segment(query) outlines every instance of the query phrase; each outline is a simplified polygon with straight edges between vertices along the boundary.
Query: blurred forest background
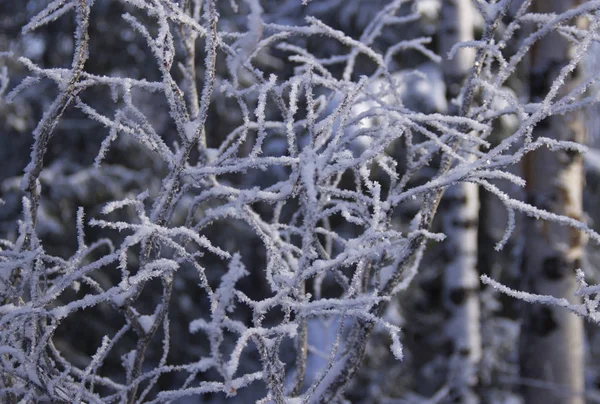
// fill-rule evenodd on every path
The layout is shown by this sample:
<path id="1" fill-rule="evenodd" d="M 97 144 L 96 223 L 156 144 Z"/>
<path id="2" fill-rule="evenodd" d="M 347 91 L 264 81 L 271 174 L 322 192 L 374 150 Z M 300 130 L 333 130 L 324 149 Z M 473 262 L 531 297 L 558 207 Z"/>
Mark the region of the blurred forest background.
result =
<path id="1" fill-rule="evenodd" d="M 399 328 L 404 357 L 400 362 L 390 352 L 390 333 L 376 327 L 370 339 L 361 366 L 343 396 L 350 403 L 536 403 L 567 403 L 600 402 L 600 327 L 560 308 L 547 308 L 512 298 L 479 281 L 483 274 L 511 288 L 572 299 L 576 278 L 575 269 L 582 268 L 587 284 L 600 283 L 600 247 L 577 234 L 564 246 L 563 230 L 517 214 L 514 231 L 502 250 L 495 249 L 510 219 L 500 199 L 471 181 L 448 187 L 430 231 L 446 233 L 446 240 L 429 242 L 411 285 L 394 295 L 382 317 Z M 171 168 L 134 135 L 111 132 L 97 120 L 90 119 L 82 107 L 66 107 L 44 156 L 36 231 L 46 254 L 68 260 L 78 248 L 78 207 L 82 207 L 86 218 L 100 218 L 106 203 L 158 192 Z M 21 30 L 48 2 L 7 0 L 0 2 L 0 52 L 6 52 L 0 60 L 3 76 L 0 105 L 0 237 L 14 242 L 20 238 L 19 222 L 24 210 L 21 182 L 33 145 L 32 131 L 60 92 L 54 81 L 42 77 L 13 97 L 11 91 L 33 72 L 15 58 L 22 55 L 43 68 L 70 69 L 75 49 L 75 20 L 70 13 L 24 34 Z M 405 107 L 418 113 L 460 115 L 456 102 L 472 64 L 477 48 L 462 48 L 452 60 L 446 57 L 456 42 L 481 40 L 487 23 L 475 1 L 417 0 L 402 2 L 396 16 L 414 16 L 392 29 L 384 29 L 369 46 L 384 50 L 405 39 L 432 38 L 393 56 L 387 68 L 400 78 L 397 89 Z M 575 117 L 538 125 L 546 131 L 569 126 L 573 140 L 590 146 L 587 155 L 558 151 L 555 157 L 526 157 L 507 170 L 527 180 L 524 188 L 501 180 L 492 183 L 513 198 L 580 220 L 595 228 L 600 219 L 600 108 L 588 105 Z M 164 78 L 145 40 L 122 15 L 129 12 L 150 28 L 154 17 L 143 13 L 139 2 L 96 0 L 91 8 L 88 57 L 84 71 L 96 77 L 118 77 L 160 82 Z M 310 15 L 351 38 L 359 38 L 390 1 L 378 0 L 282 0 L 240 1 L 216 1 L 220 30 L 245 33 L 250 14 L 259 12 L 264 23 L 303 26 Z M 164 363 L 159 339 L 147 346 L 145 371 L 156 363 L 177 365 L 211 354 L 211 341 L 190 331 L 198 313 L 210 312 L 211 302 L 199 290 L 198 270 L 188 265 L 178 269 L 169 308 L 170 350 Z M 234 218 L 212 222 L 200 230 L 213 245 L 238 256 L 249 275 L 237 280 L 237 288 L 253 301 L 262 301 L 274 295 L 264 273 L 270 255 L 259 232 L 241 220 Z M 98 304 L 64 317 L 51 336 L 55 347 L 70 364 L 86 370 L 106 335 L 118 333 L 124 321 L 109 304 Z M 558 35 L 543 39 L 504 84 L 503 90 L 524 103 L 533 102 L 551 88 L 554 72 L 568 62 L 571 43 Z M 205 124 L 206 150 L 193 149 L 188 157 L 190 167 L 208 159 L 245 120 L 237 100 L 221 88 L 232 81 L 232 59 L 216 55 L 215 83 Z M 346 45 L 326 36 L 300 36 L 287 48 L 268 45 L 252 56 L 254 65 L 267 79 L 271 73 L 281 78 L 293 77 L 298 66 L 288 58 L 292 44 L 323 60 L 348 52 Z M 304 388 L 325 365 L 337 334 L 345 326 L 336 315 L 319 319 L 307 317 L 309 351 Z M 169 148 L 176 150 L 178 130 L 163 93 L 135 91 L 135 105 L 146 121 L 137 124 L 151 126 Z M 290 176 L 283 167 L 249 167 L 243 174 L 232 172 L 219 177 L 223 184 L 240 189 L 267 188 Z M 127 332 L 94 372 L 116 380 L 126 380 L 126 358 L 135 345 L 134 332 Z M 253 402 L 266 395 L 266 387 L 253 384 L 231 396 L 210 392 L 178 398 L 173 402 Z M 119 91 L 110 86 L 89 87 L 78 96 L 100 115 L 112 116 Z M 171 72 L 177 84 L 189 81 L 185 64 L 187 28 L 173 27 L 176 56 Z M 155 380 L 145 399 L 161 401 L 156 394 L 192 384 L 184 374 L 166 372 Z M 171 213 L 170 226 L 188 226 L 190 204 L 195 203 L 206 209 L 218 206 L 182 193 Z M 398 230 L 408 233 L 423 202 L 420 197 L 402 203 L 391 219 Z M 519 117 L 509 113 L 496 119 L 486 141 L 497 146 L 520 126 Z M 334 276 L 325 276 L 307 285 L 306 292 L 327 299 L 345 293 Z M 135 305 L 140 312 L 150 312 L 162 301 L 161 283 L 150 283 L 140 294 Z M 220 260 L 206 255 L 202 260 L 209 286 L 217 288 L 228 267 Z M 571 0 L 534 0 L 530 11 L 559 14 L 580 4 Z M 108 238 L 118 246 L 128 234 L 110 228 L 85 225 L 85 239 L 90 241 Z M 482 2 L 498 8 L 511 3 L 496 29 L 501 37 L 524 2 Z M 502 51 L 515 53 L 538 21 L 529 17 Z M 347 239 L 361 234 L 352 222 L 333 215 L 329 229 Z M 285 156 L 286 138 L 268 135 L 262 147 L 266 156 Z M 594 73 L 600 59 L 600 47 L 592 42 L 578 70 Z M 245 372 L 260 370 L 261 355 L 251 348 L 243 353 L 239 367 Z M 114 268 L 95 272 L 92 279 L 104 288 L 118 283 L 121 274 Z M 391 141 L 385 150 L 400 168 L 407 167 L 405 144 Z M 381 123 L 369 114 L 370 103 L 354 105 L 350 117 L 365 114 L 361 126 L 365 131 Z M 280 359 L 291 370 L 296 356 L 293 339 L 281 341 Z M 352 79 L 372 74 L 374 64 L 362 55 L 356 58 Z M 204 81 L 205 57 L 203 39 L 198 39 L 195 80 Z M 436 159 L 410 182 L 415 187 L 434 175 L 440 162 Z M 373 145 L 359 136 L 347 146 L 351 155 L 361 155 Z M 59 303 L 74 301 L 91 286 L 67 289 L 57 298 Z M 137 223 L 134 208 L 111 213 L 114 221 Z M 251 89 L 257 78 L 239 68 L 236 86 Z M 259 217 L 270 217 L 273 208 L 263 201 L 248 202 Z M 194 372 L 192 380 L 220 380 L 216 369 Z M 563 180 L 566 202 L 545 190 Z M 263 113 L 269 119 L 278 120 L 276 103 L 269 100 Z M 252 311 L 240 309 L 230 316 L 249 325 Z M 225 350 L 229 353 L 237 340 L 223 334 Z M 3 289 L 8 290 L 8 266 L 2 266 Z M 7 244 L 0 246 L 3 262 L 10 261 Z M 1 370 L 6 376 L 11 362 L 5 357 Z M 328 99 L 334 109 L 343 101 L 334 97 Z M 332 75 L 342 75 L 342 67 L 331 66 Z M 239 153 L 252 153 L 250 140 Z M 281 214 L 293 220 L 293 207 Z M 298 137 L 299 148 L 312 140 Z M 97 392 L 112 387 L 98 382 Z M 184 9 L 184 0 L 170 2 Z M 7 393 L 6 401 L 20 396 Z M 580 22 L 565 20 L 573 28 Z"/>

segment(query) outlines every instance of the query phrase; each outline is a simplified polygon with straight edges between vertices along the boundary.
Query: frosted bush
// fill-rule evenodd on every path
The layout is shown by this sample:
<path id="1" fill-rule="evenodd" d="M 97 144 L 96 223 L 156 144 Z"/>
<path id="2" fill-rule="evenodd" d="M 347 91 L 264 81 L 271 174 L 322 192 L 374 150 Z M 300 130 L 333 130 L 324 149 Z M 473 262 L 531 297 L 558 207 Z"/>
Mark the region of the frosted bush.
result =
<path id="1" fill-rule="evenodd" d="M 514 230 L 515 212 L 572 226 L 600 242 L 600 236 L 580 221 L 550 213 L 506 196 L 492 182 L 500 179 L 522 186 L 524 181 L 507 170 L 527 153 L 541 147 L 584 153 L 581 144 L 531 137 L 532 130 L 542 119 L 596 103 L 597 96 L 585 92 L 598 79 L 592 76 L 562 98 L 555 94 L 597 36 L 599 1 L 589 1 L 560 16 L 528 14 L 525 5 L 508 26 L 502 25 L 511 1 L 478 1 L 485 28 L 480 40 L 460 45 L 477 48 L 476 60 L 457 100 L 445 100 L 436 66 L 453 55 L 434 55 L 427 37 L 394 38 L 393 31 L 422 18 L 410 0 L 356 4 L 378 8 L 358 38 L 350 36 L 316 18 L 321 7 L 347 7 L 336 1 L 262 3 L 257 0 L 203 1 L 124 0 L 122 19 L 134 33 L 122 41 L 142 40 L 158 74 L 151 77 L 93 74 L 87 69 L 93 37 L 89 28 L 97 9 L 110 1 L 58 0 L 50 2 L 23 27 L 23 34 L 75 17 L 73 60 L 67 67 L 43 66 L 24 56 L 6 53 L 1 56 L 27 68 L 31 74 L 6 94 L 7 101 L 15 100 L 40 81 L 52 81 L 58 94 L 45 110 L 32 134 L 34 143 L 17 192 L 15 182 L 2 184 L 12 194 L 20 192 L 21 214 L 14 237 L 0 241 L 0 311 L 1 397 L 7 402 L 165 402 L 213 393 L 277 403 L 324 402 L 339 399 L 360 366 L 370 334 L 376 326 L 390 335 L 390 354 L 404 358 L 400 325 L 381 316 L 394 295 L 410 286 L 428 242 L 441 242 L 445 235 L 433 232 L 432 223 L 444 189 L 454 184 L 472 181 L 497 196 L 510 214 L 505 236 L 497 243 L 500 249 Z M 525 103 L 503 87 L 536 40 L 557 29 L 577 43 L 577 51 L 542 104 Z M 91 183 L 104 187 L 111 200 L 91 214 L 82 207 L 73 212 L 76 247 L 66 256 L 50 254 L 40 232 L 51 223 L 46 212 L 45 189 L 75 192 L 93 204 Z M 81 114 L 104 132 L 93 167 L 68 175 L 62 162 L 43 166 L 49 142 L 61 142 L 61 117 L 71 110 Z M 64 344 L 55 344 L 57 330 L 69 319 L 85 319 L 88 313 L 102 313 L 111 323 L 91 355 L 79 360 Z M 524 299 L 558 304 L 595 319 L 596 299 L 578 307 L 510 291 L 486 277 L 484 281 Z M 143 150 L 146 172 L 114 161 L 110 154 L 120 150 Z M 514 130 L 497 145 L 488 141 L 492 130 L 503 115 L 513 117 Z M 428 60 L 422 72 L 397 69 L 397 62 L 408 51 Z M 513 55 L 502 51 L 525 22 L 537 22 Z M 591 21 L 586 31 L 564 24 L 579 15 Z M 186 350 L 185 362 L 170 362 L 170 351 Z M 444 114 L 447 103 L 458 104 L 459 115 Z M 409 222 L 398 220 L 399 213 L 415 209 Z M 431 91 L 434 96 L 416 104 L 409 101 Z M 168 112 L 168 124 L 157 124 L 157 114 Z M 226 131 L 209 121 L 217 115 Z M 581 293 L 596 293 L 594 287 L 582 286 Z M 420 1 L 418 11 L 436 6 Z M 163 103 L 150 104 L 150 97 L 160 97 Z M 86 94 L 110 94 L 99 100 Z M 316 13 L 298 19 L 308 9 Z"/>

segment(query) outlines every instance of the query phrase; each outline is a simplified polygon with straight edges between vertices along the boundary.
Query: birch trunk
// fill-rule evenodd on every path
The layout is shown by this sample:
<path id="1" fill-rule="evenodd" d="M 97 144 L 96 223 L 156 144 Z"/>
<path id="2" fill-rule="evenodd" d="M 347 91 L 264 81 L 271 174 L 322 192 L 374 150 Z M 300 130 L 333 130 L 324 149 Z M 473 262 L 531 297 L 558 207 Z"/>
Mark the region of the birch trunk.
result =
<path id="1" fill-rule="evenodd" d="M 526 305 L 521 330 L 520 363 L 525 402 L 533 404 L 584 404 L 583 320 L 563 309 L 539 305 Z M 523 266 L 526 283 L 525 288 L 531 292 L 567 299 L 574 303 L 578 300 L 572 295 L 577 287 L 574 269 L 579 268 L 585 239 L 580 231 L 551 223 L 528 219 L 525 224 L 525 235 L 526 243 Z M 524 162 L 524 172 L 527 183 L 526 191 L 529 202 L 550 211 L 580 220 L 582 216 L 582 204 L 583 176 L 582 157 L 578 154 L 541 150 L 531 154 Z M 540 101 L 547 93 L 560 68 L 567 64 L 572 47 L 568 40 L 556 33 L 552 33 L 540 41 L 532 51 L 530 85 L 532 101 Z M 585 137 L 584 121 L 580 113 L 549 118 L 537 126 L 534 136 L 544 136 L 556 139 L 583 142 Z M 535 0 L 534 6 L 537 13 L 561 13 L 575 6 L 577 2 L 573 0 Z M 572 87 L 578 79 L 576 71 L 565 87 Z"/>
<path id="2" fill-rule="evenodd" d="M 477 233 L 479 209 L 478 186 L 471 183 L 462 183 L 449 188 L 444 197 L 446 209 L 442 213 L 443 232 L 447 235 L 445 246 L 448 262 L 444 272 L 444 299 L 449 316 L 445 331 L 448 342 L 451 347 L 448 375 L 452 395 L 456 402 L 467 403 L 479 403 L 478 395 L 474 391 L 478 381 L 478 366 L 481 359 L 480 308 L 478 292 L 477 247 Z M 474 11 L 471 0 L 443 0 L 441 14 L 442 27 L 440 35 L 440 53 L 444 57 L 456 43 L 473 40 L 473 25 Z M 451 100 L 457 97 L 474 60 L 475 52 L 472 48 L 463 48 L 450 60 L 445 60 L 442 65 L 447 91 L 447 98 Z M 457 108 L 450 104 L 448 113 L 457 114 Z"/>

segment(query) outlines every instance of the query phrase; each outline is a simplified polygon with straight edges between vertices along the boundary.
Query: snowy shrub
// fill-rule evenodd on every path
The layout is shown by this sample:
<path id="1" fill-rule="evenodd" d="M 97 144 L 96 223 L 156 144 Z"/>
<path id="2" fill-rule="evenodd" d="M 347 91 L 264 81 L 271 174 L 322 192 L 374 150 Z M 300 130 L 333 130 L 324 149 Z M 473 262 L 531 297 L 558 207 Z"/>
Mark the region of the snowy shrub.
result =
<path id="1" fill-rule="evenodd" d="M 543 120 L 594 104 L 598 95 L 586 93 L 599 76 L 586 77 L 565 93 L 564 85 L 598 35 L 600 1 L 588 1 L 556 16 L 528 12 L 528 1 L 512 16 L 508 0 L 475 1 L 484 29 L 479 39 L 456 45 L 448 55 L 433 53 L 431 37 L 409 36 L 422 18 L 435 19 L 436 5 L 410 1 L 281 1 L 53 0 L 23 24 L 23 36 L 75 18 L 71 62 L 47 67 L 31 55 L 3 52 L 2 63 L 30 74 L 13 87 L 3 69 L 4 107 L 35 96 L 38 85 L 48 98 L 34 130 L 30 156 L 20 178 L 6 178 L 2 184 L 6 208 L 18 206 L 19 217 L 3 221 L 0 245 L 0 367 L 0 395 L 4 402 L 170 402 L 194 396 L 232 398 L 245 402 L 326 402 L 340 400 L 361 365 L 373 329 L 385 331 L 390 355 L 403 360 L 400 316 L 383 315 L 390 300 L 411 285 L 427 246 L 446 238 L 432 227 L 443 192 L 452 185 L 472 182 L 498 197 L 508 213 L 506 232 L 496 245 L 501 249 L 514 231 L 516 212 L 568 226 L 600 242 L 600 236 L 576 217 L 560 215 L 508 196 L 495 183 L 505 180 L 522 187 L 526 182 L 509 170 L 529 153 L 542 147 L 570 155 L 585 152 L 578 142 L 531 135 Z M 534 44 L 550 32 L 559 32 L 573 43 L 574 52 L 543 99 L 528 103 L 506 87 Z M 582 305 L 509 290 L 487 276 L 482 281 L 523 300 L 556 304 L 597 322 L 597 286 L 587 286 L 581 274 L 579 294 L 586 296 Z M 461 46 L 476 49 L 474 59 L 455 99 L 447 99 L 439 66 L 452 59 Z M 94 62 L 111 58 L 111 53 L 126 52 L 142 61 L 139 68 L 129 65 L 100 73 Z M 324 22 L 333 8 L 347 13 L 362 31 L 355 37 Z M 124 30 L 104 44 L 95 15 L 112 19 L 108 6 L 117 6 L 120 18 L 107 22 Z M 83 149 L 55 149 L 49 162 L 48 149 L 78 135 Z M 497 142 L 489 138 L 504 117 L 510 117 L 510 132 Z M 571 24 L 576 17 L 589 20 L 585 29 Z M 411 66 L 403 61 L 408 56 L 419 62 Z"/>

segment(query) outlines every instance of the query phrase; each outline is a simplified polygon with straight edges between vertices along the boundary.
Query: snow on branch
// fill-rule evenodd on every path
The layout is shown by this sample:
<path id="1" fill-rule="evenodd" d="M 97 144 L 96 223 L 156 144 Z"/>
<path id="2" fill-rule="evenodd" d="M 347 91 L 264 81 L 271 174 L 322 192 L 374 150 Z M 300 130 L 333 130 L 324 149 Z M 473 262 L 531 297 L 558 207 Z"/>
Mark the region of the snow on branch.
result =
<path id="1" fill-rule="evenodd" d="M 47 83 L 58 88 L 56 99 L 47 99 L 31 137 L 34 143 L 18 189 L 9 179 L 0 185 L 21 196 L 20 217 L 0 243 L 0 397 L 14 402 L 49 401 L 160 403 L 216 392 L 245 401 L 252 387 L 264 395 L 262 402 L 322 402 L 340 398 L 359 367 L 373 329 L 385 330 L 391 355 L 403 359 L 402 328 L 382 313 L 397 294 L 410 288 L 428 245 L 446 239 L 433 225 L 441 197 L 448 186 L 475 182 L 499 199 L 508 212 L 508 227 L 496 246 L 501 249 L 513 234 L 518 213 L 568 226 L 600 243 L 600 234 L 578 219 L 556 214 L 506 195 L 497 182 L 526 185 L 510 168 L 540 147 L 562 153 L 585 153 L 582 144 L 532 136 L 534 128 L 547 118 L 586 107 L 598 101 L 588 91 L 599 79 L 590 77 L 564 95 L 564 84 L 598 36 L 600 1 L 589 1 L 559 15 L 542 16 L 519 11 L 513 22 L 501 27 L 510 1 L 478 2 L 485 30 L 480 40 L 455 44 L 449 56 L 468 46 L 478 54 L 456 100 L 448 100 L 440 65 L 448 61 L 433 52 L 430 37 L 409 34 L 421 17 L 412 11 L 407 0 L 391 1 L 374 10 L 380 2 L 360 1 L 373 16 L 358 33 L 343 31 L 315 12 L 337 2 L 200 1 L 124 0 L 115 25 L 124 31 L 113 38 L 129 56 L 144 61 L 134 68 L 100 73 L 86 62 L 100 56 L 120 61 L 97 32 L 105 1 L 54 0 L 24 24 L 23 35 L 75 14 L 73 60 L 56 68 L 31 58 L 10 56 L 29 72 L 5 97 L 13 104 Z M 540 103 L 527 102 L 508 89 L 507 81 L 538 40 L 556 30 L 576 41 L 576 51 Z M 557 305 L 596 322 L 597 288 L 580 280 L 584 304 L 574 305 L 566 300 L 514 291 L 483 275 L 481 281 L 510 296 L 534 303 Z M 63 341 L 64 329 L 77 322 L 103 326 L 90 351 L 83 353 Z M 78 164 L 68 164 L 67 150 L 48 148 L 69 135 L 70 120 L 85 136 L 85 146 L 94 149 Z M 319 321 L 338 321 L 337 334 L 317 347 L 308 339 Z M 508 116 L 511 127 L 498 142 L 493 136 Z M 518 44 L 514 38 L 525 22 L 535 25 Z M 308 365 L 319 353 L 328 363 L 317 371 Z M 588 17 L 589 27 L 575 29 L 574 18 Z M 10 87 L 3 67 L 0 95 Z M 458 114 L 448 113 L 452 102 L 459 103 Z"/>

